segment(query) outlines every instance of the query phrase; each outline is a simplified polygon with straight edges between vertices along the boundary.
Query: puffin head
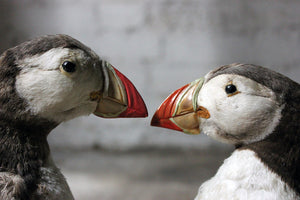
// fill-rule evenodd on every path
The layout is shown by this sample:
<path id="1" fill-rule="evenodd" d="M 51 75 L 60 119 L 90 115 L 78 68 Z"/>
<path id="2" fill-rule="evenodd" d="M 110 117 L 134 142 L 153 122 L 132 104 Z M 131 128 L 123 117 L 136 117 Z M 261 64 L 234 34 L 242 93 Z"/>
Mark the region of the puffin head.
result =
<path id="1" fill-rule="evenodd" d="M 4 52 L 0 58 L 0 77 L 1 95 L 0 99 L 1 107 L 1 113 L 4 113 L 11 120 L 23 120 L 30 121 L 34 117 L 58 123 L 84 115 L 88 115 L 92 113 L 100 117 L 108 118 L 127 117 L 147 117 L 147 110 L 143 100 L 134 86 L 125 76 L 110 64 L 103 60 L 90 49 L 78 41 L 67 35 L 47 35 L 21 44 Z"/>
<path id="2" fill-rule="evenodd" d="M 281 74 L 259 66 L 243 64 L 233 64 L 224 66 L 210 72 L 203 78 L 198 79 L 173 92 L 160 106 L 152 118 L 151 125 L 154 126 L 163 127 L 180 131 L 190 134 L 198 134 L 202 131 L 206 134 L 222 142 L 238 145 L 243 144 L 248 144 L 253 142 L 262 140 L 274 131 L 282 118 L 282 111 L 285 107 L 289 109 L 295 105 L 295 98 L 299 99 L 299 85 Z"/>

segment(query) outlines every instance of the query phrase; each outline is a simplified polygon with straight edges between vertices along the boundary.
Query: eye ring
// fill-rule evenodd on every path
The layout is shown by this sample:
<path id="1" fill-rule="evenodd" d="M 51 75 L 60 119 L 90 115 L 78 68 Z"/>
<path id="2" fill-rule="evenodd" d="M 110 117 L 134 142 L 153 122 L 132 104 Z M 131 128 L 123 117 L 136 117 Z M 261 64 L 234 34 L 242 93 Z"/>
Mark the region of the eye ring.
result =
<path id="1" fill-rule="evenodd" d="M 228 84 L 227 86 L 226 84 L 225 91 L 227 94 L 231 94 L 237 91 L 237 90 L 236 86 L 232 84 Z"/>
<path id="2" fill-rule="evenodd" d="M 237 87 L 233 84 L 231 83 L 225 86 L 225 92 L 226 92 L 228 96 L 232 96 L 236 94 L 240 93 L 237 89 Z"/>
<path id="3" fill-rule="evenodd" d="M 66 72 L 68 73 L 72 73 L 76 71 L 76 64 L 72 62 L 68 61 L 64 61 L 62 64 L 61 68 Z"/>

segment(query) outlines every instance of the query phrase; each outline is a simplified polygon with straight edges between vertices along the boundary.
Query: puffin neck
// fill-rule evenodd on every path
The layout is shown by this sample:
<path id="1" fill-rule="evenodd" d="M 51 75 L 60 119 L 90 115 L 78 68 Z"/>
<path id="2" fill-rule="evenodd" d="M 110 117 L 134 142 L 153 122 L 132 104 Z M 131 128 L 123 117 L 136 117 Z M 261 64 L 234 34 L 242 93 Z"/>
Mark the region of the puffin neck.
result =
<path id="1" fill-rule="evenodd" d="M 24 181 L 24 186 L 20 188 L 20 193 L 18 194 L 20 199 L 30 199 L 31 194 L 36 190 L 39 179 L 40 178 L 39 169 L 42 166 L 46 163 L 50 152 L 49 147 L 47 140 L 47 136 L 50 131 L 57 125 L 48 121 L 47 125 L 46 122 L 42 121 L 37 125 L 37 124 L 17 122 L 8 122 L 0 118 L 0 172 L 8 172 L 17 175 L 21 176 Z"/>
<path id="2" fill-rule="evenodd" d="M 300 132 L 300 124 L 298 115 L 299 109 L 297 103 L 294 103 L 294 105 L 288 104 L 285 107 L 282 112 L 282 117 L 279 124 L 273 132 L 263 140 L 236 148 L 240 150 L 247 149 L 253 150 L 257 156 L 267 167 L 280 176 L 282 180 L 286 182 L 291 188 L 295 190 L 298 195 L 300 195 Z"/>

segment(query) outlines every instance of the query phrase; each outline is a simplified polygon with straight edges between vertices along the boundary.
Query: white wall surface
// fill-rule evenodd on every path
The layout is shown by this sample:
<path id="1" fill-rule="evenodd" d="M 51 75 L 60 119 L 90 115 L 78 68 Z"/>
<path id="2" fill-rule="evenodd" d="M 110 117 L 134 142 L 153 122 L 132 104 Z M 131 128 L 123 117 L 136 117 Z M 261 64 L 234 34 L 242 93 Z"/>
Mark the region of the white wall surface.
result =
<path id="1" fill-rule="evenodd" d="M 103 119 L 91 116 L 79 118 L 62 124 L 51 133 L 49 139 L 52 146 L 61 147 L 83 148 L 93 146 L 98 146 L 110 149 L 123 149 L 148 146 L 167 147 L 165 146 L 204 148 L 216 143 L 205 135 L 193 136 L 186 135 L 165 129 L 154 128 L 149 126 L 152 115 L 160 104 L 171 92 L 185 84 L 204 75 L 210 70 L 221 65 L 239 62 L 256 64 L 268 67 L 286 75 L 299 82 L 300 78 L 300 1 L 296 0 L 180 0 L 50 0 L 0 0 L 0 52 L 4 50 L 26 40 L 40 35 L 62 33 L 71 35 L 96 51 L 103 58 L 109 61 L 131 80 L 144 98 L 149 110 L 149 117 L 145 119 Z"/>

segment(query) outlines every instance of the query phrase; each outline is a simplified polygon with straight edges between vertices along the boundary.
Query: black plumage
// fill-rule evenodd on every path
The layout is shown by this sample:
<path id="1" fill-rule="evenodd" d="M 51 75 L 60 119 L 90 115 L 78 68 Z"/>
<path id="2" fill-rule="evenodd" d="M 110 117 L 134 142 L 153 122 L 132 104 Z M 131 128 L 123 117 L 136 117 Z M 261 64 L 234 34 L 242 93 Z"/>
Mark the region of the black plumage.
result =
<path id="1" fill-rule="evenodd" d="M 51 199 L 70 200 L 74 199 L 66 180 L 52 160 L 47 140 L 48 133 L 60 123 L 84 115 L 95 114 L 102 117 L 147 117 L 147 110 L 145 104 L 132 83 L 123 75 L 89 48 L 72 37 L 65 35 L 47 35 L 28 41 L 7 50 L 0 57 L 0 199 L 29 200 L 44 200 Z M 109 98 L 104 105 L 100 104 L 101 100 L 105 99 L 109 93 Z M 97 98 L 91 98 L 95 93 Z M 128 99 L 133 99 L 130 103 Z"/>

